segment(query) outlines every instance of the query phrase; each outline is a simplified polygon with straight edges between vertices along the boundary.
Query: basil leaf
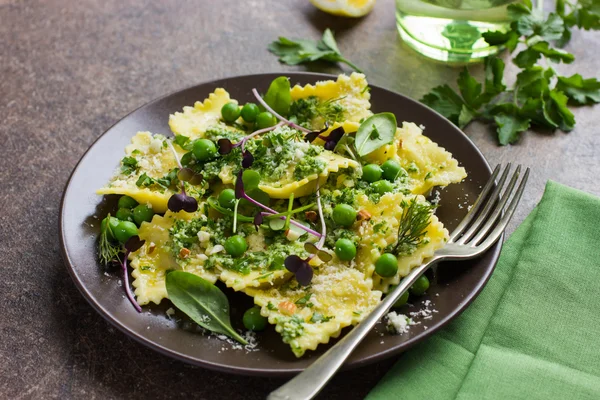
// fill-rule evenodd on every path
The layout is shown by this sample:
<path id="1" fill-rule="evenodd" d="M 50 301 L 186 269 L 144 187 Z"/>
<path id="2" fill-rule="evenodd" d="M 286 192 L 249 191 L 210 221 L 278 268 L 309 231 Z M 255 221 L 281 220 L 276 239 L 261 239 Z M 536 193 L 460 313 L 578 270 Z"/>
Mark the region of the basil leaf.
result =
<path id="1" fill-rule="evenodd" d="M 267 92 L 263 97 L 266 103 L 276 112 L 284 117 L 289 114 L 291 103 L 292 103 L 290 91 L 290 83 L 287 77 L 281 76 L 272 81 Z"/>
<path id="2" fill-rule="evenodd" d="M 248 344 L 231 326 L 229 312 L 229 305 L 227 297 L 219 288 L 202 278 L 191 273 L 180 271 L 172 271 L 167 274 L 166 279 L 166 286 L 168 297 L 175 306 L 191 318 L 196 323 L 209 331 L 224 334 L 234 339 L 243 344 Z"/>
<path id="3" fill-rule="evenodd" d="M 394 114 L 390 113 L 380 113 L 372 116 L 365 120 L 360 126 L 356 134 L 356 146 L 359 157 L 370 153 L 384 145 L 392 142 L 397 128 L 397 123 Z"/>

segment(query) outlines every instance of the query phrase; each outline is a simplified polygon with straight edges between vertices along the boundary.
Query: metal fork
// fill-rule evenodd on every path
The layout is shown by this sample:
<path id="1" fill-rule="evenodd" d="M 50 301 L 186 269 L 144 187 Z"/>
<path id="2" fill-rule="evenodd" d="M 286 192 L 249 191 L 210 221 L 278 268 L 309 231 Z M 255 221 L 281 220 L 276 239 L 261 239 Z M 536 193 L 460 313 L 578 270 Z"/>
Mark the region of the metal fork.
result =
<path id="1" fill-rule="evenodd" d="M 499 239 L 513 215 L 525 187 L 529 173 L 528 167 L 515 191 L 515 187 L 521 173 L 521 165 L 517 166 L 507 186 L 505 186 L 511 167 L 509 163 L 504 170 L 497 184 L 495 183 L 502 166 L 497 166 L 474 204 L 465 217 L 451 234 L 448 242 L 444 247 L 435 252 L 433 256 L 420 266 L 412 270 L 400 283 L 395 290 L 388 294 L 380 304 L 342 339 L 301 373 L 269 395 L 267 400 L 304 400 L 311 399 L 319 393 L 353 351 L 374 326 L 392 306 L 422 274 L 434 264 L 445 260 L 463 260 L 478 257 L 486 251 Z M 512 196 L 510 203 L 506 206 Z"/>

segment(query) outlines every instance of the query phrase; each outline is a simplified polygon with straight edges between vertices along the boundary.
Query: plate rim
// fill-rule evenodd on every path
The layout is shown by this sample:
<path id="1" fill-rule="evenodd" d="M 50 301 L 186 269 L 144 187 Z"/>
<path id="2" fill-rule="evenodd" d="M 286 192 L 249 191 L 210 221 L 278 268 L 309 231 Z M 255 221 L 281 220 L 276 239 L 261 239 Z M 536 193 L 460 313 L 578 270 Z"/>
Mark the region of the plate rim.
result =
<path id="1" fill-rule="evenodd" d="M 151 340 L 124 325 L 99 303 L 93 297 L 75 272 L 75 264 L 71 259 L 67 251 L 64 224 L 65 214 L 64 203 L 72 181 L 79 168 L 97 142 L 116 126 L 136 112 L 153 104 L 182 92 L 195 89 L 201 86 L 242 78 L 250 79 L 268 76 L 284 76 L 300 78 L 313 77 L 317 80 L 337 79 L 338 75 L 314 72 L 290 71 L 288 72 L 270 72 L 229 76 L 205 81 L 172 91 L 145 103 L 126 114 L 110 126 L 91 143 L 75 165 L 64 187 L 60 202 L 60 209 L 58 221 L 60 249 L 64 265 L 79 291 L 94 310 L 113 326 L 137 342 L 154 350 L 163 355 L 195 365 L 217 371 L 236 375 L 249 376 L 276 377 L 287 377 L 301 372 L 304 368 L 254 369 L 240 367 L 198 359 L 177 351 L 170 349 Z M 340 369 L 345 370 L 359 368 L 400 354 L 410 349 L 418 343 L 427 339 L 465 311 L 478 296 L 489 281 L 496 267 L 503 244 L 505 234 L 503 232 L 501 236 L 488 252 L 492 253 L 491 267 L 489 272 L 465 298 L 458 307 L 438 322 L 437 327 L 426 330 L 421 335 L 411 338 L 399 345 L 345 364 Z M 492 170 L 489 163 L 484 155 L 471 139 L 461 130 L 436 111 L 425 105 L 405 95 L 370 83 L 369 86 L 392 95 L 400 97 L 416 106 L 424 108 L 440 117 L 448 122 L 456 133 L 460 135 L 470 143 L 475 151 L 484 161 L 487 172 L 491 175 Z"/>

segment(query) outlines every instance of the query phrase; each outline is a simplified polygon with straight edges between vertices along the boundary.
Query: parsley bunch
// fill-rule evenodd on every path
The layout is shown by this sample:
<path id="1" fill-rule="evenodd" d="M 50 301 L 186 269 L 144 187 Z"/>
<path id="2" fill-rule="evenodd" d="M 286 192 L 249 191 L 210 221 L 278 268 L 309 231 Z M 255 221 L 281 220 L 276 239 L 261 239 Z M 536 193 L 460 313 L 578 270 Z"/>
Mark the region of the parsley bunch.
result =
<path id="1" fill-rule="evenodd" d="M 489 122 L 496 125 L 499 143 L 503 145 L 516 142 L 520 133 L 532 127 L 568 132 L 575 127 L 575 119 L 567 104 L 582 105 L 600 102 L 600 82 L 595 78 L 585 79 L 579 74 L 568 77 L 558 75 L 554 69 L 548 66 L 548 61 L 570 63 L 574 61 L 575 56 L 557 47 L 566 45 L 571 36 L 571 28 L 575 26 L 585 29 L 600 29 L 600 2 L 596 0 L 585 0 L 574 3 L 563 0 L 558 1 L 556 11 L 546 18 L 537 10 L 533 10 L 530 0 L 526 0 L 522 3 L 512 4 L 507 7 L 512 22 L 507 32 L 496 31 L 483 33 L 484 39 L 492 45 L 503 45 L 513 54 L 520 43 L 519 51 L 512 59 L 513 63 L 521 69 L 512 88 L 507 88 L 503 81 L 505 64 L 499 57 L 486 58 L 484 84 L 477 81 L 466 68 L 460 73 L 457 83 L 460 95 L 448 85 L 441 85 L 431 90 L 421 101 L 431 107 L 462 128 L 474 120 Z"/>

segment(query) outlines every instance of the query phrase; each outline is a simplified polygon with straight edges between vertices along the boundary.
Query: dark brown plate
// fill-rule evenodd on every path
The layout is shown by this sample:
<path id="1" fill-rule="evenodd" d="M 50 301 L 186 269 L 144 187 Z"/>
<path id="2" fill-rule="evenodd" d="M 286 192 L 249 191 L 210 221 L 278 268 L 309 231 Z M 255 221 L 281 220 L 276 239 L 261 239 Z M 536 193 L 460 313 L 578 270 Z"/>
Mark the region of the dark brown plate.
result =
<path id="1" fill-rule="evenodd" d="M 60 221 L 61 244 L 65 262 L 75 283 L 84 296 L 99 313 L 123 332 L 154 350 L 181 360 L 209 368 L 238 374 L 280 376 L 300 372 L 330 346 L 323 345 L 298 360 L 272 327 L 258 335 L 259 345 L 257 351 L 235 350 L 230 344 L 209 335 L 203 335 L 183 323 L 166 318 L 165 310 L 170 307 L 167 300 L 160 305 L 145 306 L 143 314 L 138 314 L 126 299 L 118 272 L 106 274 L 97 261 L 95 248 L 101 218 L 114 206 L 115 200 L 109 196 L 105 200 L 94 191 L 109 180 L 124 154 L 124 148 L 137 131 L 148 131 L 169 135 L 168 118 L 170 114 L 207 97 L 216 87 L 223 87 L 240 102 L 253 101 L 251 89 L 265 90 L 273 79 L 282 74 L 261 74 L 224 79 L 202 84 L 168 95 L 145 105 L 131 113 L 113 126 L 98 139 L 85 154 L 75 169 L 66 187 L 62 201 Z M 431 335 L 462 312 L 482 289 L 493 271 L 501 246 L 501 240 L 482 258 L 468 262 L 442 264 L 438 270 L 437 281 L 420 301 L 400 311 L 406 313 L 420 309 L 423 301 L 430 300 L 437 311 L 430 319 L 415 319 L 422 323 L 412 327 L 407 334 L 396 336 L 386 334 L 382 326 L 378 326 L 352 355 L 345 366 L 349 368 L 364 365 L 398 354 Z M 461 184 L 453 185 L 441 191 L 441 199 L 437 214 L 450 231 L 460 221 L 491 174 L 488 164 L 480 152 L 464 134 L 447 120 L 427 107 L 406 97 L 376 86 L 371 86 L 372 111 L 377 112 L 392 111 L 399 121 L 410 121 L 426 126 L 425 134 L 451 152 L 467 170 L 469 177 Z M 232 321 L 235 328 L 241 328 L 241 315 L 251 304 L 251 300 L 244 295 L 227 291 L 232 307 Z M 305 84 L 336 77 L 328 75 L 305 73 L 286 73 L 293 83 Z"/>

